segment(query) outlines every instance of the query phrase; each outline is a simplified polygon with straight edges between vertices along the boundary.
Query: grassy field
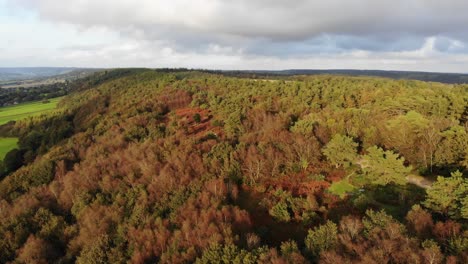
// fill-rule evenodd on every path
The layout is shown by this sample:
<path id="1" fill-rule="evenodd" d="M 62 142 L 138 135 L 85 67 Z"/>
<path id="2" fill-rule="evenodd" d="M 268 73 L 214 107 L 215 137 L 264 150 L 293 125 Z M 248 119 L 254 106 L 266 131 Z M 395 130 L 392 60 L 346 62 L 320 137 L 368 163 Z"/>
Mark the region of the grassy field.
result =
<path id="1" fill-rule="evenodd" d="M 2 107 L 0 109 L 0 125 L 7 123 L 12 120 L 16 121 L 30 116 L 34 116 L 42 114 L 52 110 L 56 108 L 58 101 L 62 98 L 53 98 L 55 99 L 50 99 L 48 103 L 44 103 L 40 101 L 38 102 L 30 102 L 16 105 L 12 106 Z"/>
<path id="2" fill-rule="evenodd" d="M 0 160 L 3 160 L 6 154 L 11 150 L 17 147 L 18 138 L 0 138 Z"/>
<path id="3" fill-rule="evenodd" d="M 342 198 L 349 192 L 350 192 L 356 189 L 356 187 L 349 183 L 348 180 L 344 179 L 343 180 L 332 183 L 332 184 L 328 189 L 328 191 Z"/>

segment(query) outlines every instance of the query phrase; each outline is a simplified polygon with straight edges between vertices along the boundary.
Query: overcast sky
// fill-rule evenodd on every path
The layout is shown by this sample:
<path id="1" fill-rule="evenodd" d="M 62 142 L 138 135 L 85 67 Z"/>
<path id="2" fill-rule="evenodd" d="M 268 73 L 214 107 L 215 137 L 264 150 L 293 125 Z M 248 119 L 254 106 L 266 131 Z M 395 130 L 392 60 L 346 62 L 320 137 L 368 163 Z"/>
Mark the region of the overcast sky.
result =
<path id="1" fill-rule="evenodd" d="M 223 69 L 331 69 L 367 69 L 412 70 L 468 73 L 468 0 L 265 0 L 0 0 L 0 67 L 48 66 L 103 67 L 177 67 Z"/>

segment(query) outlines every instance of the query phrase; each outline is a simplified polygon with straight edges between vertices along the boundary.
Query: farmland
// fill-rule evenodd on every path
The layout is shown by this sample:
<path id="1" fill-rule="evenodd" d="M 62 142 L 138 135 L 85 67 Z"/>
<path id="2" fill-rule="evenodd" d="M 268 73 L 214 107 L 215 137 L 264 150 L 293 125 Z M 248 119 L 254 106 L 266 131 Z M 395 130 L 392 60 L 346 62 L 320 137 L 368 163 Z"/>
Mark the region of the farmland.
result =
<path id="1" fill-rule="evenodd" d="M 15 121 L 20 120 L 27 117 L 40 115 L 51 111 L 56 108 L 57 104 L 61 98 L 56 98 L 49 100 L 45 103 L 41 101 L 37 102 L 32 102 L 11 106 L 0 108 L 0 125 L 6 124 L 11 121 Z"/>

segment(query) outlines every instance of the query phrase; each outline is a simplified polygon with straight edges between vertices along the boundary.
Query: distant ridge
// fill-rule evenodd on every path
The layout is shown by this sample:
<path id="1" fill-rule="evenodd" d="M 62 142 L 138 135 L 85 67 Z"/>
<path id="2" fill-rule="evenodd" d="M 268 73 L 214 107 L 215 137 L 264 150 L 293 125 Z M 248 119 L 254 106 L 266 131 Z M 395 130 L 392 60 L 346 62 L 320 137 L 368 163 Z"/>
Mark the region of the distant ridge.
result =
<path id="1" fill-rule="evenodd" d="M 84 71 L 88 70 L 87 68 L 67 67 L 0 67 L 0 81 L 19 80 L 42 78 L 54 76 L 67 74 L 76 71 Z"/>
<path id="2" fill-rule="evenodd" d="M 456 73 L 420 72 L 422 71 L 396 71 L 374 70 L 362 70 L 340 69 L 312 70 L 314 69 L 289 69 L 291 70 L 269 71 L 248 71 L 252 73 L 286 75 L 313 75 L 334 74 L 352 76 L 369 76 L 384 77 L 394 79 L 403 79 L 416 80 L 454 84 L 468 83 L 468 74 Z"/>
<path id="3" fill-rule="evenodd" d="M 298 69 L 276 70 L 220 70 L 198 69 L 176 68 L 154 68 L 157 70 L 170 72 L 175 71 L 200 70 L 205 72 L 220 73 L 225 75 L 246 76 L 254 75 L 281 76 L 304 75 L 322 75 L 327 74 L 353 76 L 371 76 L 395 79 L 418 80 L 422 81 L 437 82 L 451 84 L 468 84 L 468 73 L 448 73 L 434 72 L 412 71 L 363 70 L 345 69 Z M 65 75 L 76 72 L 93 72 L 99 70 L 98 68 L 61 67 L 0 67 L 0 81 L 23 80 L 41 78 L 45 78 L 54 76 Z"/>

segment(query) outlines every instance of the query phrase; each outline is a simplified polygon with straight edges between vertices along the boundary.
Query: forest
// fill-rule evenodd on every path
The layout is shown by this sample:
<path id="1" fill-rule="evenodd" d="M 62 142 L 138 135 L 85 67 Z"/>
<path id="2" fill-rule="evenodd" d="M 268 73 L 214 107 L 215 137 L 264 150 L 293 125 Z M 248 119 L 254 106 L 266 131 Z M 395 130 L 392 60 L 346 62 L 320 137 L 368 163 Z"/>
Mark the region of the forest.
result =
<path id="1" fill-rule="evenodd" d="M 271 78 L 185 70 L 118 69 L 99 72 L 73 83 L 71 91 L 60 102 L 56 111 L 0 126 L 0 137 L 18 137 L 18 148 L 7 153 L 1 165 L 0 188 L 0 263 L 346 263 L 468 263 L 468 85 L 391 79 L 377 77 L 328 75 L 296 75 Z"/>

